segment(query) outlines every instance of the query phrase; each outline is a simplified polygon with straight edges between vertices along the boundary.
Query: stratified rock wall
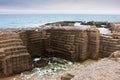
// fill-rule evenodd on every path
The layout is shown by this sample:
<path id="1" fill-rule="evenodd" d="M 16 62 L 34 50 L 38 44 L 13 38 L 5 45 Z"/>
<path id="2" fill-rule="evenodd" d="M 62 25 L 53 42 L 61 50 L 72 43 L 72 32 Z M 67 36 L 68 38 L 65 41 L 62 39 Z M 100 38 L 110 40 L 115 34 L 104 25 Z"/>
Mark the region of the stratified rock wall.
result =
<path id="1" fill-rule="evenodd" d="M 58 57 L 62 57 L 68 59 L 70 59 L 71 60 L 76 58 L 77 59 L 76 57 L 79 57 L 75 55 L 78 53 L 75 53 L 75 43 L 74 45 L 75 41 L 75 34 L 71 32 L 73 32 L 73 31 L 59 30 L 60 29 L 57 30 L 53 30 L 55 29 L 49 31 L 50 35 L 50 47 L 48 48 L 52 48 L 47 50 L 51 50 L 55 52 L 54 53 L 53 55 Z"/>
<path id="2" fill-rule="evenodd" d="M 18 34 L 14 33 L 2 33 L 4 34 L 0 34 L 0 74 L 4 75 L 7 76 L 5 75 L 10 75 L 15 73 L 19 73 L 23 71 L 28 70 L 32 68 L 31 57 L 29 53 L 28 53 L 26 48 L 23 44 L 23 43 Z"/>
<path id="3" fill-rule="evenodd" d="M 87 49 L 88 51 L 88 38 L 87 31 L 85 30 L 79 30 L 76 32 L 76 36 L 75 40 L 76 38 L 75 45 L 76 50 L 75 50 L 77 54 L 76 57 L 77 55 L 79 60 L 83 60 L 87 59 L 89 54 L 88 55 Z"/>
<path id="4" fill-rule="evenodd" d="M 32 57 L 39 56 L 40 56 L 46 52 L 47 42 L 48 44 L 47 40 L 48 41 L 47 35 L 46 35 L 45 31 L 31 30 L 26 30 L 24 31 L 19 33 L 21 38 L 26 46 L 28 50 L 28 51 L 31 55 Z"/>
<path id="5" fill-rule="evenodd" d="M 106 57 L 110 55 L 113 52 L 120 49 L 119 44 L 120 46 L 120 35 L 116 33 L 117 34 L 113 33 L 110 35 L 108 35 L 108 37 L 104 35 L 101 35 L 98 29 L 94 27 L 83 29 L 79 27 L 71 26 L 54 26 L 50 25 L 52 26 L 44 26 L 44 28 L 42 29 L 30 30 L 26 30 L 20 33 L 22 39 L 32 57 L 37 56 L 47 55 L 48 56 L 55 56 L 64 58 L 69 60 L 76 61 L 84 60 L 89 58 L 96 59 L 100 58 L 101 57 Z M 113 38 L 110 38 L 111 37 Z"/>
<path id="6" fill-rule="evenodd" d="M 117 50 L 120 50 L 120 39 L 115 39 L 109 36 L 101 36 L 101 38 L 100 42 L 101 40 L 100 45 L 100 53 L 101 53 L 103 57 L 107 57 L 112 53 Z"/>
<path id="7" fill-rule="evenodd" d="M 94 59 L 98 59 L 100 56 L 99 52 L 100 42 L 100 34 L 99 30 L 95 29 L 89 29 L 88 31 L 87 29 L 88 35 L 88 52 L 91 58 Z"/>
<path id="8" fill-rule="evenodd" d="M 50 33 L 50 48 L 51 48 L 50 50 L 54 51 L 54 55 L 57 56 L 68 59 L 75 61 L 80 60 L 84 60 L 89 58 L 90 56 L 93 59 L 98 59 L 99 57 L 99 52 L 100 36 L 100 32 L 96 29 L 92 28 L 94 29 L 73 29 L 75 28 L 69 29 L 63 29 L 65 28 L 61 29 L 63 28 L 59 29 L 60 28 L 56 29 L 51 29 L 47 31 Z"/>

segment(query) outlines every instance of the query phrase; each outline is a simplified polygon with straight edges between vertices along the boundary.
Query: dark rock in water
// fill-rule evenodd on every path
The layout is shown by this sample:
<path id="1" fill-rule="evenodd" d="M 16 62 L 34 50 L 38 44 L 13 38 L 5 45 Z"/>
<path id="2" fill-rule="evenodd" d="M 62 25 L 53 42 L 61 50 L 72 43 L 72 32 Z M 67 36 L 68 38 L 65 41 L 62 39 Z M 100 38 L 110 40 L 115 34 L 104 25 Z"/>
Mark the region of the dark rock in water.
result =
<path id="1" fill-rule="evenodd" d="M 70 80 L 75 76 L 73 75 L 68 73 L 66 74 L 62 76 L 61 75 L 61 80 Z"/>
<path id="2" fill-rule="evenodd" d="M 34 63 L 35 68 L 36 67 L 41 67 L 47 65 L 47 61 L 43 60 L 41 60 Z"/>
<path id="3" fill-rule="evenodd" d="M 91 22 L 87 22 L 87 24 L 91 25 L 95 25 L 95 22 L 93 21 L 89 21 Z"/>

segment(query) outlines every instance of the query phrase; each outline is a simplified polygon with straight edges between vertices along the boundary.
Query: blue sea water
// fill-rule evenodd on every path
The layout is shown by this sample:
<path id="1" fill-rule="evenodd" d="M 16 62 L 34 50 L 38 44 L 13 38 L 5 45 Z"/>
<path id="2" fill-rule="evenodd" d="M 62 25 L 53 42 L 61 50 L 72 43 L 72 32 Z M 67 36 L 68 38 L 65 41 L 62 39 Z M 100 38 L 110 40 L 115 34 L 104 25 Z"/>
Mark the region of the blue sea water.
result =
<path id="1" fill-rule="evenodd" d="M 52 22 L 63 21 L 101 21 L 116 22 L 120 22 L 120 15 L 109 15 L 105 14 L 107 15 L 99 14 L 0 14 L 0 28 L 12 28 L 27 27 L 32 27 L 48 23 Z"/>

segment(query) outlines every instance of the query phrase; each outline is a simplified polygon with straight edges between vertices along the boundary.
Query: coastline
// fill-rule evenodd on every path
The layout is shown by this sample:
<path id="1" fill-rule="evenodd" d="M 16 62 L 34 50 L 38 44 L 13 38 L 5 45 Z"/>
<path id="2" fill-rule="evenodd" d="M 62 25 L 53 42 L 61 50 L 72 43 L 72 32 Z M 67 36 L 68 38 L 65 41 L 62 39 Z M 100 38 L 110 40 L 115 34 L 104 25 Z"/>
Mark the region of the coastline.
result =
<path id="1" fill-rule="evenodd" d="M 66 70 L 62 70 L 62 71 L 56 72 L 53 74 L 52 75 L 47 75 L 43 77 L 40 77 L 38 74 L 35 75 L 26 80 L 38 80 L 39 78 L 40 80 L 47 80 L 48 78 L 49 80 L 60 80 L 60 78 L 63 75 L 67 73 L 69 73 L 76 70 L 80 70 L 88 66 L 88 65 L 96 63 L 97 61 L 94 61 L 94 60 L 87 60 L 87 61 L 81 63 L 76 63 L 77 64 L 69 65 L 69 67 L 66 68 Z M 15 79 L 15 80 L 23 80 L 23 79 L 26 79 L 27 77 L 25 77 L 25 73 L 24 76 L 21 76 L 22 73 L 21 74 L 18 74 L 10 77 L 7 77 L 7 78 L 0 78 L 0 80 L 14 80 Z M 30 76 L 31 73 L 30 72 L 28 72 L 28 76 Z M 26 74 L 27 75 L 27 74 Z"/>
<path id="2" fill-rule="evenodd" d="M 114 52 L 120 49 L 120 33 L 119 35 L 120 29 L 120 22 L 111 23 L 109 22 L 98 22 L 90 21 L 92 22 L 70 21 L 64 21 L 60 22 L 48 23 L 39 27 L 27 28 L 14 28 L 0 29 L 0 49 L 1 47 L 0 56 L 0 60 L 2 67 L 0 67 L 1 72 L 5 75 L 7 76 L 22 72 L 28 70 L 30 70 L 34 67 L 32 66 L 33 64 L 35 68 L 37 63 L 37 66 L 39 66 L 41 60 L 37 60 L 39 61 L 34 63 L 31 59 L 35 59 L 34 58 L 46 56 L 48 58 L 44 60 L 46 60 L 47 64 L 49 64 L 49 60 L 55 62 L 49 58 L 52 57 L 58 57 L 74 62 L 78 61 L 78 62 L 87 60 L 91 59 L 95 60 L 99 60 L 101 58 L 108 57 Z M 104 34 L 106 33 L 99 33 L 101 32 L 97 29 L 99 28 L 105 28 L 111 31 L 109 32 L 111 33 Z M 7 64 L 11 65 L 12 64 L 12 67 L 4 64 L 4 62 L 7 62 Z M 6 80 L 11 78 L 11 77 L 9 78 L 0 78 Z M 34 74 L 31 74 L 27 76 L 29 77 L 33 75 Z M 13 77 L 12 77 L 12 80 L 17 79 Z M 60 75 L 59 76 L 55 76 L 55 78 L 59 77 Z M 34 77 L 29 80 L 35 78 L 37 77 Z M 13 64 L 14 62 L 17 64 Z M 20 66 L 22 67 L 18 67 L 18 65 Z M 78 69 L 79 67 L 79 66 L 77 67 Z M 10 69 L 8 68 L 9 66 L 10 68 Z M 119 51 L 118 54 L 119 56 Z M 16 58 L 18 59 L 13 59 Z M 11 68 L 14 67 L 16 68 Z M 75 68 L 72 69 L 75 69 L 76 67 Z M 3 73 L 2 71 L 3 69 Z"/>
<path id="3" fill-rule="evenodd" d="M 0 20 L 0 28 L 14 28 L 19 27 L 17 28 L 23 27 L 21 28 L 28 27 L 32 27 L 42 25 L 48 23 L 56 22 L 61 21 L 80 21 L 87 22 L 92 21 L 103 22 L 107 22 L 105 21 L 110 22 L 119 22 L 120 20 L 120 13 L 119 15 L 105 14 L 107 15 L 101 14 L 14 14 L 16 15 L 12 14 L 1 14 L 0 17 L 1 17 Z"/>

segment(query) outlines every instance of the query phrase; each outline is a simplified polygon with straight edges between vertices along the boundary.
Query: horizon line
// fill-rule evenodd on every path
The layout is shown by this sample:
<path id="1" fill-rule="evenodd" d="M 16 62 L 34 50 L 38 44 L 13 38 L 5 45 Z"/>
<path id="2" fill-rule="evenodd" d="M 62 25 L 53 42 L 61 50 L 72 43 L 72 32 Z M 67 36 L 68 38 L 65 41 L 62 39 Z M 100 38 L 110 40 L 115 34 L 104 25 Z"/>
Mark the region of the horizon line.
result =
<path id="1" fill-rule="evenodd" d="M 90 14 L 90 15 L 94 14 L 92 15 L 120 15 L 120 13 L 1 13 L 0 14 L 82 14 L 86 15 L 84 14 L 89 15 Z"/>

